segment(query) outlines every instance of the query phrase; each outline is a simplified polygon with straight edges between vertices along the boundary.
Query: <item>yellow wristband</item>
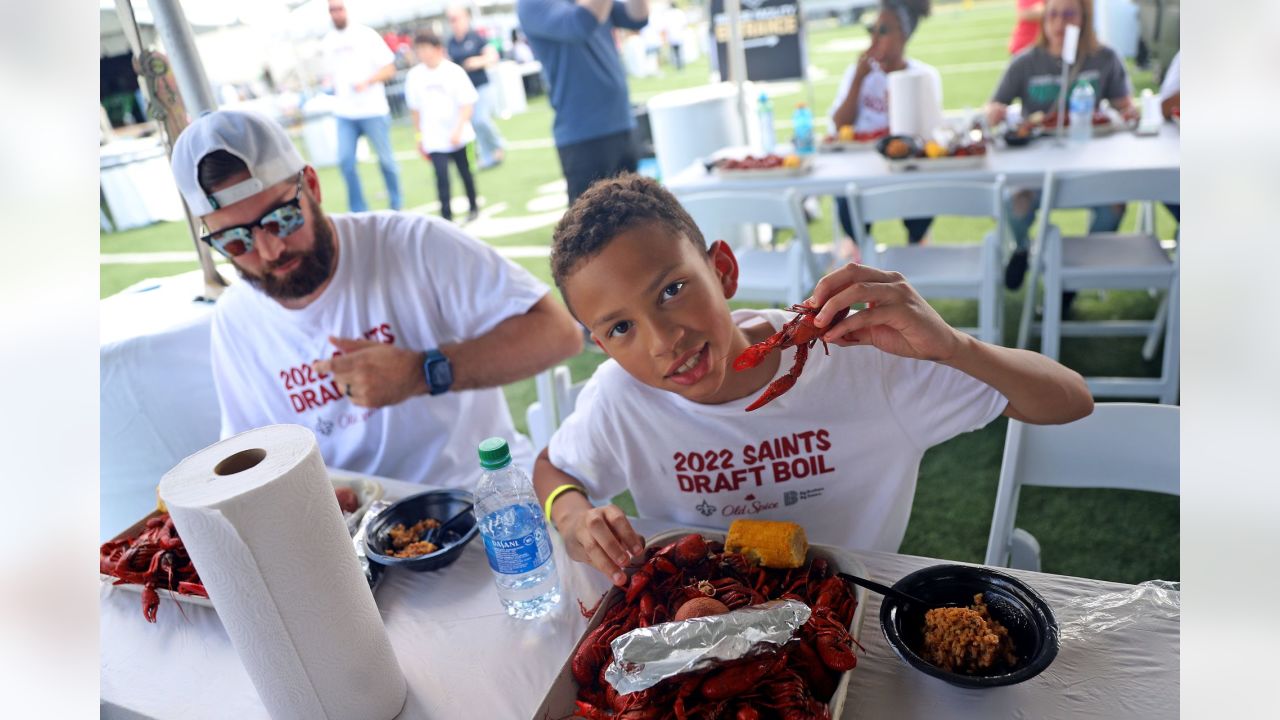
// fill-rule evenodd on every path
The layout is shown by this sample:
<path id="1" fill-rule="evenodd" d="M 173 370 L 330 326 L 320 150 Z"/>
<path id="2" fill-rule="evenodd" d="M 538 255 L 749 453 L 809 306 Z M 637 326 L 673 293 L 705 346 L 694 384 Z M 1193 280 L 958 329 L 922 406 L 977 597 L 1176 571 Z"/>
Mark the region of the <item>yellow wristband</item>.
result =
<path id="1" fill-rule="evenodd" d="M 544 504 L 544 512 L 547 522 L 551 524 L 551 509 L 554 502 L 560 495 L 567 491 L 576 491 L 581 493 L 586 497 L 586 492 L 582 487 L 575 484 L 566 483 L 559 486 L 552 491 L 548 496 Z"/>

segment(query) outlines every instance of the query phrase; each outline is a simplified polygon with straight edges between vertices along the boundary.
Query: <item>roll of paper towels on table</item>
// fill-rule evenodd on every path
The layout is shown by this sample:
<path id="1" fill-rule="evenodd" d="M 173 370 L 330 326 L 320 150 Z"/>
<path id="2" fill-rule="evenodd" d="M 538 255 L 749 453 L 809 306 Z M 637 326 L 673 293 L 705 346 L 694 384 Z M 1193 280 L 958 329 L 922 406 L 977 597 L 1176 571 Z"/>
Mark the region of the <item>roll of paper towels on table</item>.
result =
<path id="1" fill-rule="evenodd" d="M 314 434 L 298 425 L 274 425 L 251 430 L 214 444 L 184 459 L 161 479 L 159 490 L 217 612 L 269 714 L 277 720 L 358 718 L 388 720 L 401 712 L 408 690 L 371 592 L 359 566 Z"/>
<path id="2" fill-rule="evenodd" d="M 924 70 L 915 67 L 888 73 L 888 114 L 891 134 L 919 136 L 928 139 L 942 123 L 941 98 L 938 97 L 932 76 Z"/>

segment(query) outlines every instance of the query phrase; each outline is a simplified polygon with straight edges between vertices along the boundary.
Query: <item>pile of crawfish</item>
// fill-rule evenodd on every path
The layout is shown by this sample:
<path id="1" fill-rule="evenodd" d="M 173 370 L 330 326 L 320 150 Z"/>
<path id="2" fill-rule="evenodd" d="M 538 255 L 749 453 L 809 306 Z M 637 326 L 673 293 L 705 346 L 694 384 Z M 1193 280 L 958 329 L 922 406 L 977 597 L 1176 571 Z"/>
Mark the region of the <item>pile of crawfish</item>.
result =
<path id="1" fill-rule="evenodd" d="M 742 720 L 830 718 L 828 704 L 843 672 L 855 667 L 854 640 L 848 631 L 857 603 L 844 581 L 834 575 L 826 560 L 816 557 L 800 569 L 780 570 L 756 567 L 739 554 L 723 552 L 723 544 L 692 533 L 662 548 L 646 550 L 646 561 L 631 577 L 622 600 L 608 608 L 601 623 L 584 637 L 570 663 L 579 688 L 576 715 L 591 720 L 606 718 L 645 720 L 674 717 L 680 720 Z M 811 617 L 792 640 L 776 650 L 667 679 L 643 691 L 620 696 L 604 678 L 604 671 L 612 660 L 611 641 L 636 628 L 669 621 L 686 601 L 709 596 L 733 610 L 775 599 L 797 599 L 812 608 Z"/>
<path id="2" fill-rule="evenodd" d="M 136 537 L 109 541 L 100 546 L 100 572 L 117 578 L 114 585 L 129 583 L 143 586 L 142 599 L 143 614 L 147 621 L 155 623 L 159 604 L 158 587 L 183 594 L 209 597 L 178 534 L 168 513 L 164 513 L 148 520 L 141 534 Z"/>

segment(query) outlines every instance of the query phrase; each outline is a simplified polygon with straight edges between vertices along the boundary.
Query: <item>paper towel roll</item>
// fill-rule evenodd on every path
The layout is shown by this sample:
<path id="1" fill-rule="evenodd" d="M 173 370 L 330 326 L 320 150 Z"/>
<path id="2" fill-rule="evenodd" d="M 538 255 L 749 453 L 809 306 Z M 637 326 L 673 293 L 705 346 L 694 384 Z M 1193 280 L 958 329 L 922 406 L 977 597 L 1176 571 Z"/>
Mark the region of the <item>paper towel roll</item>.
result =
<path id="1" fill-rule="evenodd" d="M 933 78 L 927 71 L 916 67 L 888 73 L 888 113 L 891 134 L 919 136 L 928 139 L 942 122 L 941 101 L 937 94 Z"/>
<path id="2" fill-rule="evenodd" d="M 159 490 L 220 618 L 270 715 L 275 719 L 358 718 L 385 720 L 399 714 L 406 697 L 406 685 L 370 590 L 360 570 L 314 435 L 298 425 L 275 425 L 251 430 L 214 444 L 184 459 L 161 479 Z"/>

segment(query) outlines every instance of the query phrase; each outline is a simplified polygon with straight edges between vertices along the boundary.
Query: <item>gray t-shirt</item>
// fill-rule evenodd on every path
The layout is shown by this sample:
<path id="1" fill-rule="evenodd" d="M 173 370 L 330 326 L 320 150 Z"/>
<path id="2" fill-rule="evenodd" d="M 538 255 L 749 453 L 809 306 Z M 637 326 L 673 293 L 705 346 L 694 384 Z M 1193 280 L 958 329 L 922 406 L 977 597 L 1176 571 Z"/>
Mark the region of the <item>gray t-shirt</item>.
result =
<path id="1" fill-rule="evenodd" d="M 1024 116 L 1031 113 L 1055 109 L 1061 83 L 1062 61 L 1060 57 L 1051 56 L 1046 49 L 1034 45 L 1017 54 L 1010 62 L 991 100 L 1007 105 L 1021 98 Z M 1097 50 L 1077 65 L 1076 79 L 1084 79 L 1092 84 L 1097 100 L 1107 99 L 1112 102 L 1131 95 L 1132 91 L 1125 66 L 1117 54 L 1107 46 L 1099 46 Z"/>

